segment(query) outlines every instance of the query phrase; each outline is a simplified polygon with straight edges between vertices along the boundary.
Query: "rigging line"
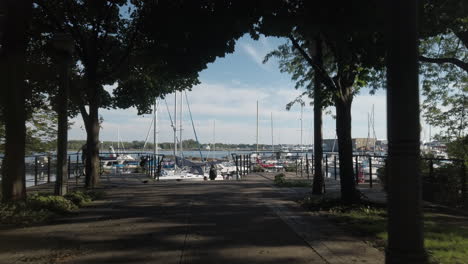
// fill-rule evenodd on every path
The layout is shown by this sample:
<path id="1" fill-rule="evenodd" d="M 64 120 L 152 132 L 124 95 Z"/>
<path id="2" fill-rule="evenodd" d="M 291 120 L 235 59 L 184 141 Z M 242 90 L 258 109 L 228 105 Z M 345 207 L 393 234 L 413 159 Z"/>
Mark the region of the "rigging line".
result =
<path id="1" fill-rule="evenodd" d="M 195 128 L 193 120 L 190 106 L 188 98 L 186 91 L 184 91 L 187 105 L 189 112 L 190 117 L 193 129 L 196 141 L 197 141 L 199 153 L 202 161 L 203 161 L 203 156 L 201 150 L 201 144 L 199 142 Z"/>
<path id="2" fill-rule="evenodd" d="M 164 99 L 168 114 L 170 119 L 171 124 L 171 128 L 172 127 L 174 131 L 176 131 L 176 127 L 173 122 L 170 112 L 166 99 Z M 180 142 L 180 140 L 176 137 L 178 136 L 175 136 L 176 140 L 176 144 Z M 182 158 L 184 158 L 183 152 L 182 154 L 181 152 Z"/>
<path id="3" fill-rule="evenodd" d="M 151 127 L 152 129 L 154 121 L 152 118 L 150 126 L 147 133 L 144 144 L 142 148 L 142 150 L 144 150 L 147 144 L 150 132 L 151 132 Z"/>
<path id="4" fill-rule="evenodd" d="M 172 118 L 170 112 L 166 99 L 164 99 L 168 114 L 170 119 L 171 125 L 171 127 L 174 129 L 172 130 L 176 130 L 176 127 L 174 126 Z"/>

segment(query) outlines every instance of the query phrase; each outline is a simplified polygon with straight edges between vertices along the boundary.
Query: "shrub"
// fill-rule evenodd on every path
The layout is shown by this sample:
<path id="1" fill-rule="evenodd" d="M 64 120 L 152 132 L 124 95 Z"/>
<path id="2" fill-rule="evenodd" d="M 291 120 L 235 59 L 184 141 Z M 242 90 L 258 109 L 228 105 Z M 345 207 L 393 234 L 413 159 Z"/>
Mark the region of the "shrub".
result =
<path id="1" fill-rule="evenodd" d="M 264 168 L 259 165 L 255 165 L 252 170 L 254 172 L 264 172 L 265 170 Z"/>
<path id="2" fill-rule="evenodd" d="M 31 208 L 26 202 L 22 201 L 14 202 L 0 204 L 0 223 L 10 225 L 28 225 L 45 222 L 55 214 L 53 212 L 43 209 L 39 209 L 39 210 Z"/>
<path id="3" fill-rule="evenodd" d="M 285 172 L 295 172 L 296 170 L 296 166 L 294 165 L 289 165 L 284 167 Z"/>
<path id="4" fill-rule="evenodd" d="M 284 183 L 285 181 L 285 174 L 281 173 L 276 175 L 275 174 L 274 181 L 275 185 L 280 185 Z"/>
<path id="5" fill-rule="evenodd" d="M 311 183 L 307 181 L 303 180 L 287 180 L 285 179 L 285 175 L 282 173 L 275 175 L 274 182 L 275 185 L 279 187 L 307 187 L 311 186 Z"/>
<path id="6" fill-rule="evenodd" d="M 69 213 L 77 209 L 77 206 L 72 202 L 64 197 L 60 196 L 48 195 L 32 194 L 26 201 L 29 207 L 34 210 L 49 210 L 53 212 L 58 213 L 64 214 L 65 213 Z"/>
<path id="7" fill-rule="evenodd" d="M 387 179 L 385 171 L 385 165 L 384 167 L 378 168 L 377 171 L 377 176 L 382 187 L 383 191 L 387 192 Z"/>
<path id="8" fill-rule="evenodd" d="M 68 200 L 69 200 L 74 204 L 79 207 L 81 207 L 87 204 L 93 200 L 91 196 L 88 194 L 84 192 L 80 191 L 75 191 L 67 193 L 64 197 Z"/>

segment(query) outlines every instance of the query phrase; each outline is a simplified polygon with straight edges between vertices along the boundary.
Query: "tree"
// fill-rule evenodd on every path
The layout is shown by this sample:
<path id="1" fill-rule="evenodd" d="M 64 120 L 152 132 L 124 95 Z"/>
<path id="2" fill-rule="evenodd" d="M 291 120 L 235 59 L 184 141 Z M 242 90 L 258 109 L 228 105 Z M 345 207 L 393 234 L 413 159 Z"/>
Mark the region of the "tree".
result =
<path id="1" fill-rule="evenodd" d="M 286 72 L 292 75 L 292 79 L 296 82 L 296 89 L 304 87 L 308 90 L 286 106 L 288 111 L 294 103 L 303 103 L 301 97 L 307 94 L 309 98 L 313 98 L 314 112 L 314 165 L 313 194 L 322 194 L 324 190 L 324 182 L 322 166 L 323 154 L 323 150 L 322 145 L 323 141 L 322 134 L 322 110 L 331 105 L 331 94 L 323 89 L 320 79 L 320 75 L 312 70 L 310 66 L 298 50 L 293 48 L 287 44 L 283 44 L 278 49 L 266 55 L 264 62 L 273 56 L 279 58 L 279 63 L 281 72 Z M 308 52 L 308 56 L 312 58 L 319 65 L 323 68 L 322 42 L 320 37 L 316 37 L 309 47 Z"/>
<path id="2" fill-rule="evenodd" d="M 427 0 L 421 1 L 421 5 L 422 14 L 419 18 L 421 26 L 420 37 L 422 44 L 420 48 L 421 55 L 419 57 L 419 61 L 427 63 L 435 63 L 441 66 L 450 64 L 459 68 L 467 73 L 468 71 L 467 51 L 468 47 L 468 19 L 467 15 L 468 9 L 468 4 L 463 1 L 452 0 L 444 1 Z"/>
<path id="3" fill-rule="evenodd" d="M 468 105 L 468 72 L 454 63 L 434 63 L 434 60 L 430 62 L 424 61 L 421 66 L 421 75 L 423 79 L 423 94 L 425 97 L 422 106 L 423 112 L 423 116 L 428 124 L 440 128 L 443 136 L 448 140 L 455 138 L 461 138 L 465 134 L 467 129 L 466 122 L 466 113 Z M 420 51 L 430 58 L 457 58 L 461 62 L 468 58 L 468 47 L 461 44 L 461 40 L 453 33 L 447 33 L 424 39 L 421 43 L 420 47 Z"/>
<path id="4" fill-rule="evenodd" d="M 418 59 L 422 62 L 420 70 L 423 81 L 423 94 L 425 98 L 422 105 L 423 115 L 427 123 L 440 128 L 443 135 L 436 135 L 447 140 L 463 137 L 466 132 L 466 108 L 468 104 L 468 34 L 468 6 L 465 2 L 452 0 L 442 1 L 421 1 L 422 14 L 419 19 L 421 26 L 419 50 L 421 54 Z"/>
<path id="5" fill-rule="evenodd" d="M 26 89 L 25 82 L 25 71 L 27 39 L 27 31 L 30 21 L 32 6 L 32 2 L 27 0 L 21 1 L 8 0 L 10 1 L 2 1 L 1 7 L 6 17 L 0 29 L 1 34 L 0 47 L 0 80 L 2 88 L 2 99 L 1 103 L 3 110 L 3 116 L 5 124 L 5 156 L 2 165 L 2 197 L 3 201 L 8 201 L 24 199 L 26 194 L 25 181 L 25 169 L 24 158 L 26 130 L 25 121 L 26 117 L 25 108 Z"/>
<path id="6" fill-rule="evenodd" d="M 324 3 L 293 2 L 272 15 L 263 18 L 260 27 L 262 33 L 279 36 L 288 36 L 293 47 L 299 51 L 303 58 L 320 77 L 320 81 L 326 90 L 331 93 L 336 110 L 336 125 L 339 149 L 341 192 L 343 201 L 352 202 L 359 199 L 355 186 L 353 174 L 351 128 L 351 107 L 353 96 L 363 87 L 377 81 L 383 67 L 385 48 L 383 44 L 382 25 L 382 18 L 383 9 L 373 1 L 367 1 L 365 5 L 359 6 L 350 2 L 339 4 L 333 1 Z M 326 47 L 327 55 L 331 60 L 325 68 L 316 63 L 307 51 L 316 36 L 320 36 Z M 288 21 L 279 26 L 275 24 L 285 20 Z M 331 24 L 323 21 L 333 21 Z"/>
<path id="7" fill-rule="evenodd" d="M 98 172 L 99 160 L 98 153 L 99 123 L 98 110 L 102 107 L 125 107 L 136 106 L 140 113 L 149 113 L 155 98 L 173 91 L 186 89 L 198 83 L 198 73 L 217 57 L 233 50 L 235 40 L 241 36 L 251 28 L 254 21 L 250 15 L 240 20 L 240 14 L 245 13 L 250 4 L 227 1 L 132 1 L 126 0 L 104 1 L 51 1 L 35 0 L 42 15 L 49 24 L 49 32 L 59 31 L 70 33 L 75 40 L 76 59 L 79 63 L 72 84 L 72 98 L 79 108 L 84 121 L 87 134 L 86 185 L 93 188 L 98 182 Z M 112 96 L 103 89 L 103 84 L 118 84 Z M 167 27 L 167 21 L 171 21 L 171 26 Z M 217 38 L 210 38 L 215 34 Z"/>

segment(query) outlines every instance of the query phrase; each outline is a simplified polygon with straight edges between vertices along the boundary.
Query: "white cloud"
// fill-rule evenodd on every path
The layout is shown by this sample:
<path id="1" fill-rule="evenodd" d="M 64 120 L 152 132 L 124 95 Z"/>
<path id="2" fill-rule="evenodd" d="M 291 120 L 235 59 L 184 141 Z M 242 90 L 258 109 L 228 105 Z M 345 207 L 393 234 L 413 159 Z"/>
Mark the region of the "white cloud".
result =
<path id="1" fill-rule="evenodd" d="M 295 106 L 289 111 L 285 111 L 285 105 L 302 93 L 290 87 L 267 87 L 251 86 L 240 83 L 217 84 L 204 82 L 191 90 L 188 95 L 196 129 L 201 142 L 211 142 L 213 137 L 213 120 L 216 120 L 216 142 L 247 143 L 254 143 L 256 139 L 256 101 L 259 100 L 259 142 L 265 144 L 271 144 L 271 112 L 273 115 L 274 143 L 295 144 L 300 143 L 300 106 Z M 144 140 L 151 123 L 152 115 L 138 116 L 135 108 L 123 110 L 101 110 L 100 113 L 104 119 L 100 135 L 102 140 L 117 140 L 118 130 L 122 139 L 127 141 L 136 140 Z M 379 95 L 375 96 L 364 95 L 354 98 L 352 110 L 352 137 L 367 137 L 367 113 L 371 111 L 372 103 L 375 107 L 375 129 L 378 138 L 386 138 L 385 96 Z M 172 130 L 165 104 L 161 101 L 159 115 L 159 135 L 160 141 L 172 141 Z M 305 104 L 303 118 L 303 143 L 308 144 L 313 142 L 313 107 Z M 325 138 L 335 138 L 335 120 L 329 116 L 324 116 L 324 122 L 323 133 Z M 70 139 L 82 139 L 86 138 L 81 118 L 77 118 L 70 133 Z M 193 132 L 188 114 L 187 105 L 183 108 L 184 138 L 194 138 Z M 169 95 L 167 101 L 172 116 L 173 114 L 173 96 Z M 152 132 L 149 139 L 152 140 Z"/>

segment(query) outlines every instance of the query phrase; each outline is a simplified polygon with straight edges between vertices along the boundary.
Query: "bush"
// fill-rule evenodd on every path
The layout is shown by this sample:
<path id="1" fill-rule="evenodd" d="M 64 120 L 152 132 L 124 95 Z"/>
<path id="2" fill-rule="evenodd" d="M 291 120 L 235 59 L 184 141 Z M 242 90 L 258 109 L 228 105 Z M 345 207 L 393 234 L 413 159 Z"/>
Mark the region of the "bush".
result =
<path id="1" fill-rule="evenodd" d="M 311 185 L 311 183 L 307 181 L 303 180 L 287 180 L 285 179 L 285 175 L 282 173 L 275 175 L 274 182 L 275 185 L 279 187 L 310 187 Z"/>
<path id="2" fill-rule="evenodd" d="M 61 196 L 47 195 L 34 194 L 27 198 L 27 203 L 30 208 L 34 210 L 49 210 L 55 213 L 64 214 L 69 213 L 79 208 L 71 201 Z"/>
<path id="3" fill-rule="evenodd" d="M 284 183 L 285 181 L 285 174 L 281 173 L 276 175 L 275 174 L 274 181 L 275 185 L 280 185 Z"/>
<path id="4" fill-rule="evenodd" d="M 378 168 L 377 171 L 377 176 L 382 187 L 383 191 L 387 192 L 388 191 L 387 187 L 388 187 L 387 179 L 385 171 L 385 165 L 384 167 Z"/>
<path id="5" fill-rule="evenodd" d="M 80 191 L 75 191 L 67 193 L 64 197 L 68 200 L 69 200 L 74 204 L 79 207 L 81 207 L 87 204 L 93 200 L 91 196 L 88 194 L 84 192 Z"/>
<path id="6" fill-rule="evenodd" d="M 22 226 L 45 222 L 52 217 L 54 213 L 48 210 L 42 209 L 37 210 L 30 207 L 25 201 L 20 201 L 16 202 L 6 203 L 0 204 L 0 223 L 8 225 L 18 225 Z"/>
<path id="7" fill-rule="evenodd" d="M 265 172 L 265 169 L 259 165 L 255 165 L 252 170 L 254 172 Z"/>
<path id="8" fill-rule="evenodd" d="M 94 200 L 102 198 L 104 194 L 104 191 L 94 190 L 88 190 L 86 191 L 73 191 L 64 196 L 56 196 L 49 193 L 35 193 L 31 195 L 24 201 L 19 201 L 8 203 L 0 203 L 0 223 L 2 224 L 23 226 L 28 225 L 42 223 L 57 215 L 68 214 Z"/>

